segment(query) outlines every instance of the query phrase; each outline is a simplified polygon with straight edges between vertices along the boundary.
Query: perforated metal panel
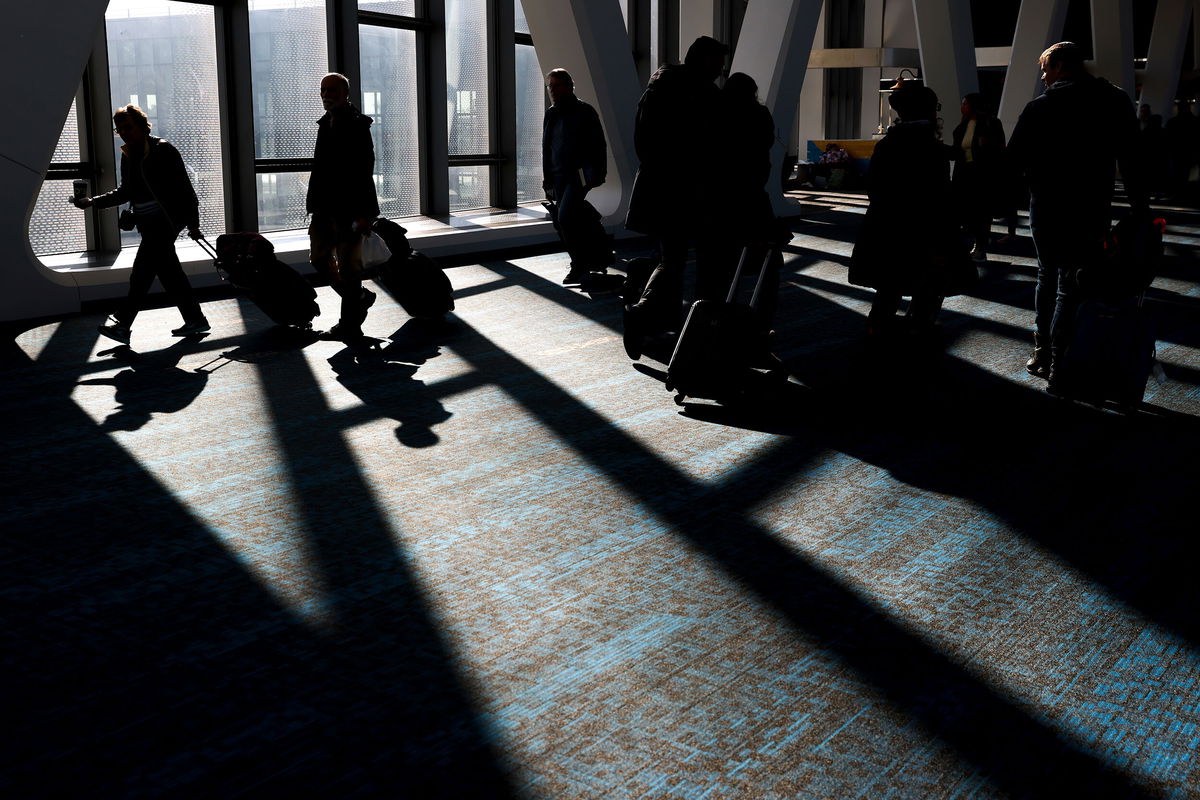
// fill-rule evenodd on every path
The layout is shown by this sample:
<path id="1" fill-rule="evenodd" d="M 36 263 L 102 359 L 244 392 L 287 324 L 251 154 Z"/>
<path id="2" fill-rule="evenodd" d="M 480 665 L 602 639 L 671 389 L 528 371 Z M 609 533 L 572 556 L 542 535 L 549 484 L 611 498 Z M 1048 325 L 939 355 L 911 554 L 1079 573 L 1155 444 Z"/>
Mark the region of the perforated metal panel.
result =
<path id="1" fill-rule="evenodd" d="M 515 32 L 519 33 L 530 34 L 528 24 L 521 0 L 515 0 Z"/>
<path id="2" fill-rule="evenodd" d="M 489 207 L 489 195 L 491 168 L 486 166 L 466 166 L 462 167 L 451 167 L 449 171 L 450 211 L 459 211 Z"/>
<path id="3" fill-rule="evenodd" d="M 105 15 L 110 69 L 111 101 L 114 107 L 134 102 L 150 117 L 153 133 L 169 140 L 179 150 L 200 201 L 200 227 L 208 236 L 224 233 L 224 195 L 217 82 L 214 8 L 207 6 L 169 0 L 112 0 Z M 136 233 L 122 236 L 123 246 L 138 242 Z M 113 141 L 119 158 L 120 138 Z"/>
<path id="4" fill-rule="evenodd" d="M 69 112 L 52 157 L 52 163 L 59 162 L 77 162 L 81 160 L 77 102 L 72 102 Z"/>
<path id="5" fill-rule="evenodd" d="M 69 203 L 72 193 L 72 181 L 55 180 L 43 182 L 29 225 L 29 240 L 34 253 L 40 255 L 69 252 L 80 252 L 86 250 L 85 217 L 86 212 L 80 211 Z"/>
<path id="6" fill-rule="evenodd" d="M 360 58 L 363 106 L 362 111 L 373 118 L 372 133 L 375 149 L 375 178 L 381 214 L 388 217 L 412 216 L 420 213 L 419 125 L 417 107 L 416 31 L 361 25 L 360 30 Z"/>
<path id="7" fill-rule="evenodd" d="M 533 202 L 544 198 L 541 147 L 542 124 L 547 101 L 542 72 L 533 46 L 517 45 L 515 60 L 516 67 L 517 185 L 517 199 L 519 203 Z"/>
<path id="8" fill-rule="evenodd" d="M 488 71 L 487 0 L 446 0 L 447 101 L 448 143 L 450 156 L 490 153 Z"/>
<path id="9" fill-rule="evenodd" d="M 292 229 L 304 227 L 306 223 L 305 204 L 310 172 L 282 172 L 258 175 L 257 185 L 258 215 L 260 230 L 265 231 Z"/>
<path id="10" fill-rule="evenodd" d="M 415 0 L 359 0 L 358 5 L 359 10 L 387 14 L 412 17 L 416 15 Z"/>

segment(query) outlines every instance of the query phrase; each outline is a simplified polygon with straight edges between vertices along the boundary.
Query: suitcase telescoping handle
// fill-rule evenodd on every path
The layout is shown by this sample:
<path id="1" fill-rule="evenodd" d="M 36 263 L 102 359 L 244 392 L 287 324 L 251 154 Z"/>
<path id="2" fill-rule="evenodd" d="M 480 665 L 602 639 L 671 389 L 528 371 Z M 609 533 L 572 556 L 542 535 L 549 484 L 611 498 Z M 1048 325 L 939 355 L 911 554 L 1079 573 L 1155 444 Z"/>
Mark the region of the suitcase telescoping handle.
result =
<path id="1" fill-rule="evenodd" d="M 228 280 L 227 276 L 222 270 L 218 263 L 219 259 L 216 251 L 213 245 L 204 237 L 202 236 L 194 240 L 213 260 L 214 269 L 219 277 L 223 281 Z"/>
<path id="2" fill-rule="evenodd" d="M 764 283 L 764 279 L 769 267 L 774 251 L 772 247 L 768 247 L 757 278 L 750 302 L 750 308 L 756 308 Z M 750 246 L 743 248 L 735 274 L 731 283 L 726 302 L 732 304 L 735 299 L 739 282 L 743 273 L 745 265 L 750 253 Z"/>

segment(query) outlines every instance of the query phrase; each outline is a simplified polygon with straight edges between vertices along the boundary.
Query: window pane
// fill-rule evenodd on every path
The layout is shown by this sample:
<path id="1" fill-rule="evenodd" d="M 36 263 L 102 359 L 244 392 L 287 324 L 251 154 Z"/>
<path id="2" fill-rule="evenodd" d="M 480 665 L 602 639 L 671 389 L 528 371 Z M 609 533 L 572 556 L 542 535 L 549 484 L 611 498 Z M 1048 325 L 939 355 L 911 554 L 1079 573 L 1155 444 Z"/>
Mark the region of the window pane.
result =
<path id="1" fill-rule="evenodd" d="M 490 153 L 488 75 L 487 0 L 446 0 L 447 97 L 448 145 L 450 155 L 466 155 Z"/>
<path id="2" fill-rule="evenodd" d="M 523 8 L 521 0 L 515 0 L 515 32 L 519 33 L 530 34 L 527 20 Z"/>
<path id="3" fill-rule="evenodd" d="M 371 128 L 375 149 L 375 179 L 381 214 L 387 217 L 412 216 L 420 213 L 420 180 L 416 40 L 416 31 L 362 25 L 360 29 L 360 47 L 363 112 L 375 120 Z"/>
<path id="4" fill-rule="evenodd" d="M 29 240 L 34 253 L 39 255 L 68 252 L 81 252 L 87 249 L 85 229 L 85 213 L 68 204 L 72 194 L 72 180 L 51 180 L 43 183 L 29 223 Z"/>
<path id="5" fill-rule="evenodd" d="M 112 105 L 133 103 L 141 107 L 150 118 L 154 134 L 170 140 L 179 150 L 200 201 L 201 228 L 210 236 L 224 232 L 224 209 L 221 142 L 217 85 L 214 10 L 210 7 L 166 0 L 111 0 L 106 15 Z M 136 232 L 122 235 L 122 243 L 137 242 Z M 119 160 L 120 140 L 114 140 Z"/>
<path id="6" fill-rule="evenodd" d="M 415 0 L 359 0 L 358 7 L 360 11 L 365 11 L 411 17 L 416 17 Z"/>
<path id="7" fill-rule="evenodd" d="M 546 96 L 543 76 L 533 46 L 516 45 L 516 72 L 517 173 L 517 201 L 521 203 L 532 202 L 544 198 L 542 187 L 542 163 L 541 144 L 542 124 L 546 106 Z"/>
<path id="8" fill-rule="evenodd" d="M 466 166 L 449 168 L 450 211 L 460 211 L 488 207 L 490 203 L 490 185 L 491 169 L 487 166 Z"/>
<path id="9" fill-rule="evenodd" d="M 63 162 L 76 162 L 81 161 L 80 143 L 78 121 L 78 108 L 76 102 L 72 102 L 69 112 L 52 157 L 52 163 Z"/>
<path id="10" fill-rule="evenodd" d="M 255 155 L 259 158 L 311 158 L 315 144 L 318 120 L 324 113 L 320 100 L 319 87 L 321 77 L 328 72 L 325 0 L 249 0 L 255 144 Z M 305 219 L 304 205 L 309 172 L 260 175 L 258 185 L 259 229 L 265 231 L 303 227 Z"/>

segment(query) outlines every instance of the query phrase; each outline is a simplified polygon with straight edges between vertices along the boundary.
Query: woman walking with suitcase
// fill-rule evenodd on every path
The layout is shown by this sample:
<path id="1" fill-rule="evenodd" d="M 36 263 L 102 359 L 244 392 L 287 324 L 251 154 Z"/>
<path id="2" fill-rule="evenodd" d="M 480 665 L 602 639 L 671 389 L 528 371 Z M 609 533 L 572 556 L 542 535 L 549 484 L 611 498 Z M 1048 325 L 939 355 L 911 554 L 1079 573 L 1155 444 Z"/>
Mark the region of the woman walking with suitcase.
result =
<path id="1" fill-rule="evenodd" d="M 194 296 L 175 250 L 175 241 L 185 226 L 192 240 L 202 238 L 199 223 L 199 202 L 179 152 L 169 141 L 150 135 L 151 124 L 143 109 L 131 104 L 117 109 L 113 116 L 115 131 L 123 140 L 120 168 L 121 182 L 117 189 L 95 197 L 73 200 L 74 205 L 82 209 L 94 205 L 99 208 L 110 208 L 126 202 L 131 203 L 133 219 L 141 238 L 130 276 L 129 293 L 117 312 L 97 329 L 102 335 L 124 344 L 130 343 L 131 327 L 156 276 L 180 311 L 184 325 L 171 331 L 174 336 L 196 335 L 210 331 L 210 326 Z"/>

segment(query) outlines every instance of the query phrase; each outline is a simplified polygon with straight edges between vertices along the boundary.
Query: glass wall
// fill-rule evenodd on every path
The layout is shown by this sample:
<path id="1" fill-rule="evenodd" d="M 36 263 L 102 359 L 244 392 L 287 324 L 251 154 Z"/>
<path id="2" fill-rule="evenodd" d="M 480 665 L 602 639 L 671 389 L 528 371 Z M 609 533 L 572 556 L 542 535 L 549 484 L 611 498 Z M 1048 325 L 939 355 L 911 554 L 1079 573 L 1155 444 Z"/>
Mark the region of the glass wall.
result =
<path id="1" fill-rule="evenodd" d="M 317 133 L 317 121 L 324 113 L 319 94 L 320 80 L 328 71 L 325 0 L 249 0 L 251 75 L 256 159 L 291 159 L 312 157 Z M 259 170 L 257 190 L 259 227 L 264 231 L 303 227 L 305 219 L 305 204 L 309 171 L 274 171 L 265 166 Z"/>
<path id="2" fill-rule="evenodd" d="M 71 180 L 45 180 L 42 185 L 29 225 L 29 238 L 34 253 L 39 255 L 87 250 L 85 223 L 86 213 L 69 204 L 73 189 Z M 52 164 L 81 162 L 81 150 L 79 133 L 78 104 L 73 101 L 52 159 Z"/>
<path id="3" fill-rule="evenodd" d="M 538 201 L 544 198 L 541 149 L 542 125 L 547 102 L 543 74 L 532 45 L 516 44 L 516 120 L 517 140 L 516 149 L 517 185 L 517 202 L 522 203 Z"/>
<path id="4" fill-rule="evenodd" d="M 148 113 L 154 134 L 172 142 L 179 151 L 200 201 L 200 228 L 212 236 L 224 232 L 224 197 L 217 76 L 214 8 L 170 0 L 111 0 L 105 18 L 107 35 L 111 108 L 133 103 Z M 137 232 L 122 232 L 123 245 L 138 241 Z M 120 138 L 114 138 L 114 147 L 120 148 Z"/>
<path id="5" fill-rule="evenodd" d="M 421 184 L 420 177 L 420 128 L 418 114 L 417 31 L 360 24 L 360 50 L 363 112 L 375 120 L 371 128 L 375 149 L 375 179 L 381 214 L 388 217 L 412 216 L 420 213 Z"/>
<path id="6" fill-rule="evenodd" d="M 479 156 L 489 154 L 491 147 L 491 126 L 489 80 L 488 0 L 446 0 L 446 106 L 448 133 L 448 152 L 450 156 Z M 452 211 L 490 206 L 490 169 L 483 165 L 459 165 L 450 169 L 449 184 L 450 193 L 449 206 Z"/>

